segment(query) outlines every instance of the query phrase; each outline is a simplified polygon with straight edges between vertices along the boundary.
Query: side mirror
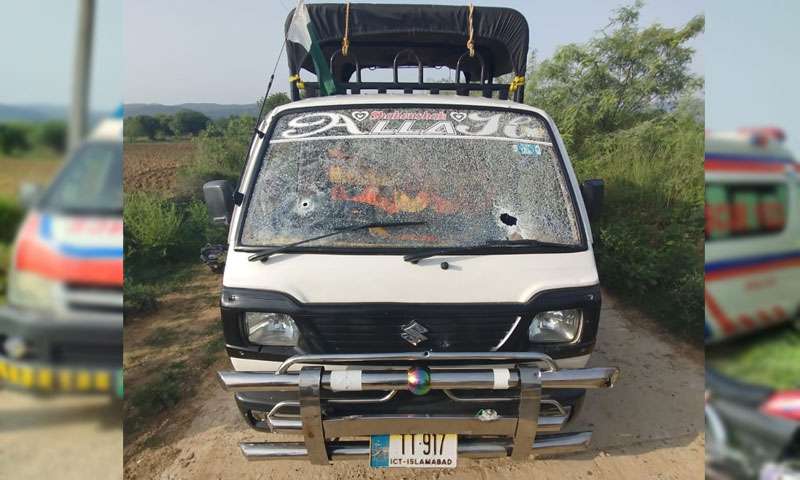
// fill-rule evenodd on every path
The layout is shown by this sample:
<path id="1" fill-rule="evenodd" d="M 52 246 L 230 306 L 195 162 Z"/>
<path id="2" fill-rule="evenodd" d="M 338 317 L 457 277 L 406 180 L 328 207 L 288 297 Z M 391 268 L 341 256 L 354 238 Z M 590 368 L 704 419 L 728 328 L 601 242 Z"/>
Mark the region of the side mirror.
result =
<path id="1" fill-rule="evenodd" d="M 600 179 L 592 179 L 584 181 L 581 185 L 581 192 L 589 219 L 591 221 L 595 221 L 601 214 L 604 196 L 604 181 Z"/>
<path id="2" fill-rule="evenodd" d="M 24 182 L 20 186 L 18 192 L 18 199 L 20 204 L 26 209 L 33 207 L 41 198 L 44 191 L 42 185 L 36 183 Z"/>
<path id="3" fill-rule="evenodd" d="M 226 180 L 214 180 L 204 184 L 203 189 L 204 199 L 207 206 L 213 223 L 227 225 L 230 223 L 234 206 L 233 189 L 230 183 Z"/>

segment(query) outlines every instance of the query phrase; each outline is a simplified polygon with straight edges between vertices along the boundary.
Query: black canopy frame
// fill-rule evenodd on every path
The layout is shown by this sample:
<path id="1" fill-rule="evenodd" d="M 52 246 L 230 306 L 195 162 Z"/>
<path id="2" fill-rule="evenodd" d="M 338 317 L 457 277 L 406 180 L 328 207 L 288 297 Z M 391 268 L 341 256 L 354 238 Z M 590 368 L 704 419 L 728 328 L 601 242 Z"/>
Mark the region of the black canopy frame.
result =
<path id="1" fill-rule="evenodd" d="M 467 47 L 469 23 L 469 12 L 466 6 L 372 4 L 351 4 L 349 14 L 349 50 L 346 56 L 342 51 L 342 40 L 345 35 L 346 6 L 342 4 L 311 4 L 306 7 L 317 34 L 322 52 L 329 61 L 329 65 L 340 94 L 358 94 L 365 90 L 374 90 L 378 93 L 426 91 L 432 94 L 450 91 L 462 96 L 478 90 L 485 97 L 492 97 L 497 91 L 497 97 L 521 102 L 524 96 L 523 78 L 526 70 L 528 47 L 528 25 L 523 15 L 513 9 L 493 7 L 475 7 L 472 16 L 474 51 L 472 56 Z M 287 55 L 291 75 L 297 79 L 301 68 L 316 75 L 312 59 L 301 45 L 287 42 Z M 425 82 L 424 68 L 445 67 L 455 70 L 456 82 Z M 393 73 L 391 82 L 363 82 L 361 76 L 362 69 L 391 68 Z M 417 82 L 399 82 L 399 67 L 417 67 Z M 318 96 L 319 82 L 302 82 L 306 97 Z M 495 83 L 494 78 L 508 74 L 514 75 L 511 83 Z M 297 82 L 291 84 L 292 100 L 301 98 Z M 293 10 L 286 19 L 287 32 L 293 17 Z"/>

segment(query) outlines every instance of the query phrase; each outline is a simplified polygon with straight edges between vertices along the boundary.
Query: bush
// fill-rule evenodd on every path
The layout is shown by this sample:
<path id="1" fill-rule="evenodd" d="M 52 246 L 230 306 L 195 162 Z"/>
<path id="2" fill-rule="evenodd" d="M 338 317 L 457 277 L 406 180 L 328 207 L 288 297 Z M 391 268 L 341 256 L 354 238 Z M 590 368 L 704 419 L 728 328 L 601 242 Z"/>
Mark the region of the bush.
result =
<path id="1" fill-rule="evenodd" d="M 124 283 L 124 302 L 123 306 L 125 313 L 142 314 L 156 310 L 158 303 L 157 297 L 159 292 L 157 287 L 153 285 L 138 284 L 127 278 Z"/>
<path id="2" fill-rule="evenodd" d="M 185 207 L 186 217 L 186 233 L 191 236 L 190 246 L 199 248 L 208 243 L 214 244 L 225 243 L 227 236 L 227 229 L 223 226 L 211 223 L 209 213 L 205 203 L 197 200 L 192 200 L 187 203 Z"/>
<path id="3" fill-rule="evenodd" d="M 158 290 L 155 286 L 149 285 L 137 284 L 127 278 L 124 284 L 124 304 L 123 306 L 125 313 L 143 314 L 153 311 L 157 308 L 158 304 L 157 296 Z"/>
<path id="4" fill-rule="evenodd" d="M 243 116 L 229 119 L 223 129 L 213 123 L 195 139 L 197 147 L 195 161 L 185 168 L 179 174 L 179 184 L 178 189 L 181 195 L 199 199 L 202 191 L 202 185 L 209 180 L 224 179 L 236 182 L 240 174 L 246 159 L 247 149 L 252 138 L 255 118 Z"/>
<path id="5" fill-rule="evenodd" d="M 62 153 L 66 150 L 67 130 L 66 122 L 55 120 L 45 122 L 38 126 L 35 132 L 34 139 L 36 144 L 44 146 L 58 153 Z"/>
<path id="6" fill-rule="evenodd" d="M 691 115 L 678 111 L 662 118 L 643 123 L 633 128 L 602 136 L 595 136 L 586 143 L 588 149 L 573 161 L 580 178 L 602 178 L 607 182 L 604 212 L 594 228 L 598 263 L 603 283 L 619 295 L 632 301 L 686 339 L 702 339 L 703 309 L 703 220 L 704 192 L 703 169 L 704 129 Z"/>
<path id="7" fill-rule="evenodd" d="M 19 226 L 23 219 L 25 214 L 24 210 L 16 203 L 6 199 L 0 198 L 0 243 L 9 243 L 13 241 Z"/>
<path id="8" fill-rule="evenodd" d="M 137 192 L 126 195 L 123 215 L 125 232 L 126 261 L 129 257 L 134 257 L 140 254 L 158 261 L 174 254 L 181 244 L 181 229 L 183 221 L 183 216 L 175 203 L 155 195 L 141 192 Z"/>
<path id="9" fill-rule="evenodd" d="M 143 192 L 137 192 L 126 196 L 124 212 L 125 244 L 125 261 L 134 282 L 138 280 L 137 270 L 150 269 L 155 265 L 178 263 L 198 257 L 200 248 L 206 243 L 224 243 L 226 233 L 223 228 L 211 224 L 206 205 L 198 200 L 178 201 Z"/>
<path id="10" fill-rule="evenodd" d="M 21 124 L 9 124 L 0 124 L 0 153 L 11 154 L 20 153 L 31 149 L 31 130 L 29 126 Z"/>
<path id="11" fill-rule="evenodd" d="M 173 362 L 161 371 L 150 381 L 132 393 L 131 398 L 131 405 L 136 409 L 139 416 L 151 416 L 176 405 L 182 397 L 187 368 L 184 362 Z"/>
<path id="12" fill-rule="evenodd" d="M 9 245 L 4 243 L 0 243 L 0 299 L 4 298 L 5 294 L 7 290 L 7 281 L 8 269 L 10 265 L 11 257 L 11 249 Z"/>
<path id="13" fill-rule="evenodd" d="M 151 194 L 138 192 L 126 195 L 124 211 L 125 245 L 125 310 L 129 313 L 145 313 L 156 309 L 158 296 L 171 288 L 174 283 L 181 280 L 188 262 L 198 259 L 201 247 L 207 243 L 225 243 L 226 232 L 225 228 L 211 224 L 205 204 L 197 200 L 176 201 Z"/>

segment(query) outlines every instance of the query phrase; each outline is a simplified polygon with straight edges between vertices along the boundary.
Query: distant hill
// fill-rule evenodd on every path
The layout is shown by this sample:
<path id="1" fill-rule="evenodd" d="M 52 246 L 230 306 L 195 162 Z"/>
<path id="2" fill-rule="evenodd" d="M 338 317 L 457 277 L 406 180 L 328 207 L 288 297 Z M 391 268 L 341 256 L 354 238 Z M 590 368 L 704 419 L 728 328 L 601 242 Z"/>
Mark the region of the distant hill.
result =
<path id="1" fill-rule="evenodd" d="M 69 110 L 66 106 L 43 104 L 26 104 L 12 105 L 0 103 L 0 122 L 36 122 L 52 120 L 67 120 Z M 112 113 L 107 111 L 94 111 L 90 113 L 90 124 L 93 124 Z"/>
<path id="2" fill-rule="evenodd" d="M 153 103 L 131 103 L 124 105 L 124 116 L 127 117 L 139 115 L 153 115 L 164 114 L 171 115 L 181 110 L 193 110 L 204 114 L 212 119 L 226 118 L 232 115 L 249 115 L 255 117 L 258 113 L 258 105 L 254 103 L 252 104 L 227 104 L 205 103 L 187 103 L 175 105 L 168 105 Z"/>
<path id="3" fill-rule="evenodd" d="M 45 105 L 16 105 L 0 104 L 0 122 L 15 121 L 42 121 L 56 119 L 65 119 L 67 115 L 67 108 L 63 106 Z"/>

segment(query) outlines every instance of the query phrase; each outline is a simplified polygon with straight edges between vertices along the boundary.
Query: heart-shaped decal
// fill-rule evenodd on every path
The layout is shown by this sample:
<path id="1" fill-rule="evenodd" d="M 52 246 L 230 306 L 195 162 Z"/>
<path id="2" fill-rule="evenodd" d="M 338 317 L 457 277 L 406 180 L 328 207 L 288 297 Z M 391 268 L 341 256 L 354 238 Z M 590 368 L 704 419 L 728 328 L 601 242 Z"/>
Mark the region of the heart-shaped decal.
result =
<path id="1" fill-rule="evenodd" d="M 367 118 L 369 114 L 369 112 L 365 111 L 355 111 L 353 112 L 352 113 L 352 117 L 358 121 L 360 122 Z"/>
<path id="2" fill-rule="evenodd" d="M 466 113 L 464 112 L 450 112 L 450 117 L 454 120 L 458 122 L 459 122 L 463 121 L 466 117 Z"/>

